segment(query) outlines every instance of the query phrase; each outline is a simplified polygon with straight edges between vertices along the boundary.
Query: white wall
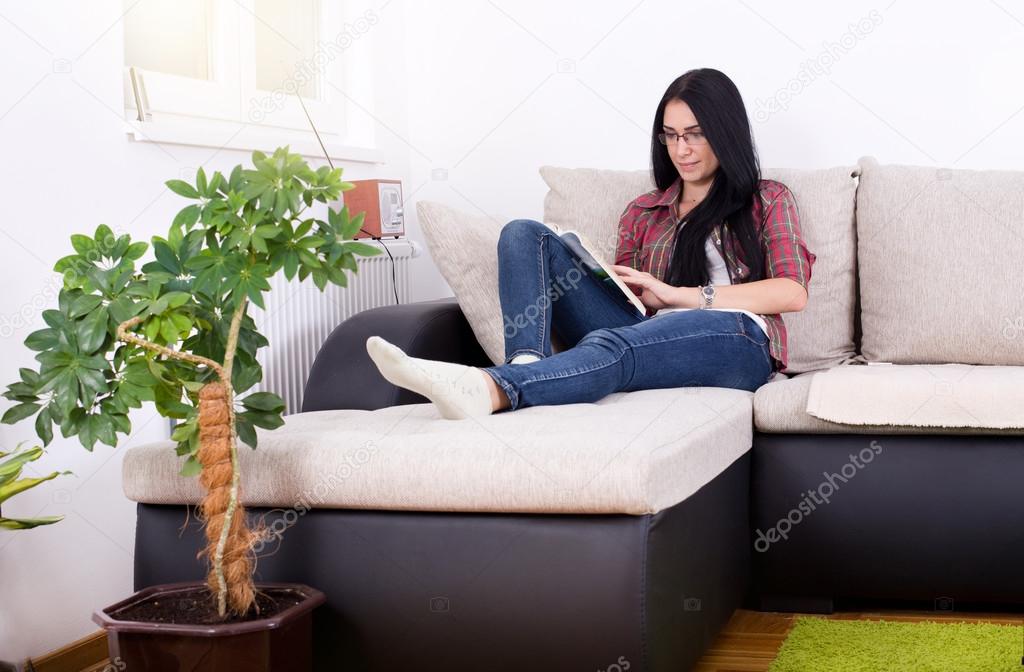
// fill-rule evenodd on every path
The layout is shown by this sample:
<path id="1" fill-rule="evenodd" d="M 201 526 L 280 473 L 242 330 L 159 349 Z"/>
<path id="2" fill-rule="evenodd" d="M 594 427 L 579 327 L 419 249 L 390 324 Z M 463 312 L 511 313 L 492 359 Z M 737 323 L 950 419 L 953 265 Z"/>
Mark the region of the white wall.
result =
<path id="1" fill-rule="evenodd" d="M 409 80 L 412 177 L 417 196 L 488 214 L 502 223 L 517 217 L 540 218 L 546 189 L 536 169 L 541 165 L 629 169 L 648 167 L 649 135 L 656 106 L 669 82 L 689 68 L 713 67 L 730 75 L 745 98 L 764 166 L 811 168 L 853 164 L 864 154 L 883 162 L 968 168 L 1023 168 L 1024 94 L 1018 83 L 1024 58 L 1024 8 L 1019 3 L 983 2 L 968 6 L 948 1 L 904 0 L 852 3 L 787 0 L 765 4 L 736 0 L 593 2 L 495 1 L 459 0 L 438 11 L 434 3 L 407 3 Z M 784 109 L 766 115 L 766 102 L 792 86 Z M 433 168 L 447 168 L 447 181 L 430 180 Z M 558 72 L 557 63 L 566 58 L 571 72 Z M 817 73 L 804 64 L 811 61 L 822 64 Z"/>
<path id="2" fill-rule="evenodd" d="M 519 217 L 541 218 L 545 188 L 536 169 L 542 164 L 633 169 L 647 167 L 650 128 L 656 104 L 670 80 L 691 67 L 717 67 L 735 80 L 748 105 L 764 166 L 817 167 L 852 164 L 864 154 L 884 162 L 971 168 L 1024 168 L 1024 93 L 1018 85 L 1024 56 L 1024 9 L 1007 2 L 971 5 L 904 0 L 824 6 L 801 0 L 771 3 L 651 0 L 621 3 L 462 0 L 439 3 L 381 0 L 375 5 L 382 21 L 360 48 L 375 49 L 375 110 L 372 121 L 390 163 L 383 167 L 352 165 L 345 177 L 386 176 L 404 179 L 410 237 L 422 241 L 415 219 L 414 201 L 430 198 L 503 221 Z M 224 169 L 247 159 L 243 152 L 190 148 L 126 143 L 119 120 L 121 39 L 117 24 L 119 1 L 0 3 L 3 82 L 0 103 L 4 216 L 0 229 L 0 262 L 8 288 L 0 296 L 2 381 L 15 378 L 17 367 L 32 361 L 20 341 L 40 324 L 36 308 L 53 302 L 56 292 L 50 268 L 72 232 L 90 231 L 100 222 L 121 226 L 142 238 L 164 230 L 180 203 L 161 186 L 185 165 Z M 29 533 L 0 536 L 0 659 L 40 653 L 91 631 L 90 611 L 130 593 L 134 507 L 121 496 L 119 465 L 125 447 L 162 437 L 164 422 L 145 413 L 136 418 L 136 434 L 115 451 L 101 446 L 91 456 L 72 442 L 57 440 L 39 470 L 68 467 L 77 474 L 23 497 L 10 514 L 68 513 L 65 522 Z M 426 254 L 417 260 L 413 301 L 449 294 Z M 0 427 L 0 446 L 32 438 L 29 426 Z M 52 73 L 54 58 L 75 58 L 71 74 Z M 32 312 L 29 323 L 18 322 L 25 306 Z M 771 99 L 786 107 L 766 114 Z"/>

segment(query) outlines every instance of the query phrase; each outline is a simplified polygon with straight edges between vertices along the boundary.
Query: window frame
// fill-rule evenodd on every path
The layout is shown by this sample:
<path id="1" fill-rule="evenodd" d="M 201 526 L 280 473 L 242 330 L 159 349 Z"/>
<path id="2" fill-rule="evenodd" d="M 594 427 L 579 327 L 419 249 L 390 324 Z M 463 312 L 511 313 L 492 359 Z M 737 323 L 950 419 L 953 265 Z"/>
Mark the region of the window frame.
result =
<path id="1" fill-rule="evenodd" d="M 267 148 L 271 144 L 290 144 L 295 151 L 312 156 L 324 155 L 296 96 L 287 92 L 287 83 L 276 92 L 256 88 L 256 29 L 255 0 L 206 0 L 210 29 L 208 34 L 210 78 L 205 80 L 135 68 L 146 119 L 140 120 L 130 66 L 124 61 L 123 75 L 124 105 L 128 136 L 137 141 L 248 149 Z M 371 11 L 370 0 L 347 0 L 343 3 L 315 0 L 314 5 L 317 46 L 311 57 L 300 62 L 315 72 L 316 98 L 302 98 L 332 158 L 381 163 L 381 153 L 376 149 L 374 125 L 358 121 L 353 113 L 368 106 L 353 103 L 344 92 L 351 85 L 372 101 L 373 89 L 367 74 L 370 49 L 330 51 L 340 49 L 329 34 L 331 26 L 344 26 Z M 328 59 L 322 68 L 316 66 L 318 55 L 325 51 Z"/>

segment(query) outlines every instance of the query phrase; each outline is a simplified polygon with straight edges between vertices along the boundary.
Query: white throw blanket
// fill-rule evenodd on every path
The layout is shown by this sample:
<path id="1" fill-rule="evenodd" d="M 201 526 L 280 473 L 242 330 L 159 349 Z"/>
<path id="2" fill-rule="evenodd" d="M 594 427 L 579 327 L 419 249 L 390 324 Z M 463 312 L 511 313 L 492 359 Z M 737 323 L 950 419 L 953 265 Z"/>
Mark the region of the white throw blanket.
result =
<path id="1" fill-rule="evenodd" d="M 929 427 L 973 427 L 1003 429 L 1024 427 L 1024 366 L 979 366 L 960 364 L 925 365 L 882 364 L 839 366 L 814 374 L 811 382 L 806 409 L 810 415 L 833 422 L 858 425 L 903 425 Z"/>

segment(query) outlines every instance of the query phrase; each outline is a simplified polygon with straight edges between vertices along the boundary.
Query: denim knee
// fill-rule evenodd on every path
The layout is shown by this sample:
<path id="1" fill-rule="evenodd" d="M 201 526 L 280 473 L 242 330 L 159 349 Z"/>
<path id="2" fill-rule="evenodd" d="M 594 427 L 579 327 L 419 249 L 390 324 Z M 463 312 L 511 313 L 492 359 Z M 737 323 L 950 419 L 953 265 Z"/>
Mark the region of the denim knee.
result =
<path id="1" fill-rule="evenodd" d="M 591 331 L 584 335 L 577 345 L 577 347 L 586 343 L 599 346 L 618 354 L 620 354 L 630 349 L 630 344 L 612 328 L 600 328 Z"/>
<path id="2" fill-rule="evenodd" d="M 522 236 L 536 235 L 540 232 L 546 232 L 550 230 L 541 223 L 535 220 L 529 219 L 516 219 L 508 222 L 501 230 L 499 236 L 498 245 L 499 251 L 504 247 L 512 246 L 514 247 L 521 244 L 520 240 Z"/>

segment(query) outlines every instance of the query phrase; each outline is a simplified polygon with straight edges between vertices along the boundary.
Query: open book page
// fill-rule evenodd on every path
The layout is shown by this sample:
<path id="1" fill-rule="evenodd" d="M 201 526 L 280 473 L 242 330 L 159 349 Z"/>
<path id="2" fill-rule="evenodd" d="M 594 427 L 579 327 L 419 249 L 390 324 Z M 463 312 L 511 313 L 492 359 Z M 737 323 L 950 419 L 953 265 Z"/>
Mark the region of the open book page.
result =
<path id="1" fill-rule="evenodd" d="M 597 247 L 593 245 L 585 235 L 575 230 L 564 230 L 556 225 L 545 223 L 546 226 L 556 232 L 567 246 L 579 260 L 584 268 L 613 291 L 617 291 L 638 310 L 641 315 L 646 315 L 647 309 L 636 294 L 621 280 L 604 258 Z"/>

